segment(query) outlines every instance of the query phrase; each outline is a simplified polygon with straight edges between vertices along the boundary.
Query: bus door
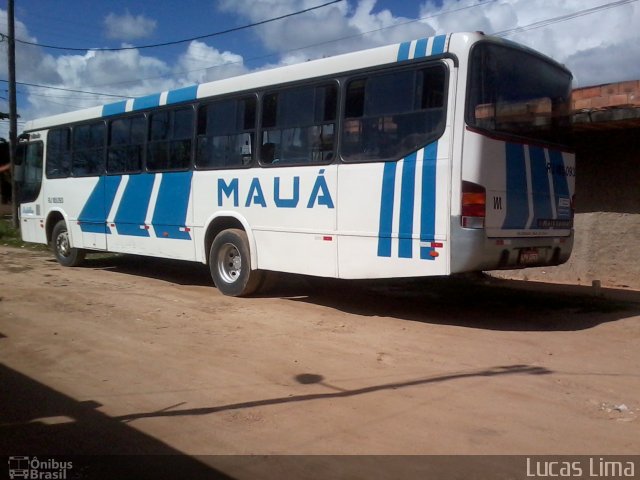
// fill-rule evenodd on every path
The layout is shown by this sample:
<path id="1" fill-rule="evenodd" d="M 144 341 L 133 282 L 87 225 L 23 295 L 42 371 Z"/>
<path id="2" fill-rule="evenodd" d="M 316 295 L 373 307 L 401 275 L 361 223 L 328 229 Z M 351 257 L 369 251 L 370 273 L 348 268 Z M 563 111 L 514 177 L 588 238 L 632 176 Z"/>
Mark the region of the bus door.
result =
<path id="1" fill-rule="evenodd" d="M 20 207 L 19 211 L 21 222 L 21 233 L 24 241 L 46 243 L 46 233 L 43 227 L 43 217 L 44 207 L 41 192 L 43 161 L 43 142 L 33 142 L 31 143 L 20 143 L 17 147 L 15 163 L 15 182 L 17 190 L 14 196 Z"/>

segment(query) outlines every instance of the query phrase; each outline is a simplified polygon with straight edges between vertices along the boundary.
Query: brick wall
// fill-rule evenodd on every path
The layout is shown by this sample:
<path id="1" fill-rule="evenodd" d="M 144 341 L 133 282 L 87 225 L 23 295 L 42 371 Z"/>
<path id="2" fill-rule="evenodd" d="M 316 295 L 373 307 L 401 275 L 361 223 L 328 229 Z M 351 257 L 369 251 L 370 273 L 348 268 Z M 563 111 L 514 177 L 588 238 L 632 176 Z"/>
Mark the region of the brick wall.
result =
<path id="1" fill-rule="evenodd" d="M 601 109 L 616 107 L 640 107 L 640 80 L 631 81 L 581 88 L 573 91 L 573 105 L 574 111 Z"/>

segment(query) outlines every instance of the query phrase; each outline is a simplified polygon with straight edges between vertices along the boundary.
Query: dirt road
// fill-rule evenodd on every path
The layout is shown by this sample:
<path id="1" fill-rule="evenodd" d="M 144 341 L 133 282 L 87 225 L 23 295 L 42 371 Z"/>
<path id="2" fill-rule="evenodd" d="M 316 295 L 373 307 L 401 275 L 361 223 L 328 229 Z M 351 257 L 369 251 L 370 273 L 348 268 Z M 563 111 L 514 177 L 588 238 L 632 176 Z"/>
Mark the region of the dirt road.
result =
<path id="1" fill-rule="evenodd" d="M 71 269 L 58 266 L 47 253 L 0 247 L 0 376 L 3 387 L 0 404 L 0 450 L 5 454 L 103 454 L 120 453 L 209 455 L 288 454 L 540 454 L 636 454 L 640 445 L 640 305 L 638 292 L 625 292 L 625 300 L 566 295 L 566 288 L 558 285 L 537 289 L 520 289 L 517 282 L 483 282 L 434 280 L 392 283 L 308 282 L 298 277 L 285 277 L 271 294 L 257 298 L 239 299 L 224 297 L 210 284 L 206 266 L 133 257 L 90 259 L 85 267 Z M 240 477 L 243 470 L 227 467 Z"/>

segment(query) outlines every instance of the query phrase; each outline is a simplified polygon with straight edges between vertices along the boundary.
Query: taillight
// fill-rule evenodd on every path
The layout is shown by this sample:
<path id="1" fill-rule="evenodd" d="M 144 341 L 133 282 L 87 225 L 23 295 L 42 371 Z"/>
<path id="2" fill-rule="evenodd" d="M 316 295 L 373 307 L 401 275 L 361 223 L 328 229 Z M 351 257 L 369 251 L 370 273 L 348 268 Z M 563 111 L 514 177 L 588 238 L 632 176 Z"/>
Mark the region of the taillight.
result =
<path id="1" fill-rule="evenodd" d="M 462 198 L 461 225 L 465 228 L 484 228 L 486 211 L 486 189 L 480 185 L 463 180 L 462 185 Z"/>

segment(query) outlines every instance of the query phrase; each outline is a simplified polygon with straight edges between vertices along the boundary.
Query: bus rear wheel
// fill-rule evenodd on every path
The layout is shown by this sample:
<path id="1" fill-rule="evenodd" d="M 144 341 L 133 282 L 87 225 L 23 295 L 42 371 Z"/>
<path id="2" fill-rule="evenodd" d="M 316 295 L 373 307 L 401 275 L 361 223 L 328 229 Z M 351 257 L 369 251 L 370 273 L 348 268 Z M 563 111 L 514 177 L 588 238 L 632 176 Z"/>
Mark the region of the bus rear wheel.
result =
<path id="1" fill-rule="evenodd" d="M 62 265 L 68 267 L 74 267 L 80 265 L 83 261 L 85 257 L 85 252 L 80 249 L 72 247 L 67 227 L 64 220 L 60 220 L 54 227 L 52 233 L 52 240 L 51 245 L 57 261 Z"/>
<path id="2" fill-rule="evenodd" d="M 255 292 L 261 284 L 263 272 L 256 270 L 251 270 L 251 260 L 248 239 L 246 233 L 239 229 L 227 229 L 217 235 L 211 245 L 209 257 L 209 264 L 211 275 L 216 286 L 223 294 L 230 296 L 246 296 Z"/>

